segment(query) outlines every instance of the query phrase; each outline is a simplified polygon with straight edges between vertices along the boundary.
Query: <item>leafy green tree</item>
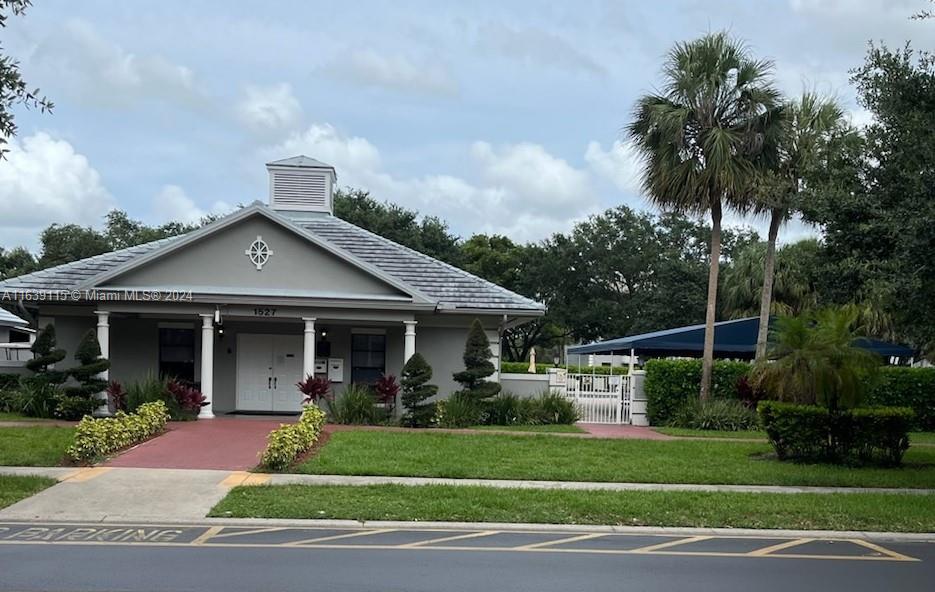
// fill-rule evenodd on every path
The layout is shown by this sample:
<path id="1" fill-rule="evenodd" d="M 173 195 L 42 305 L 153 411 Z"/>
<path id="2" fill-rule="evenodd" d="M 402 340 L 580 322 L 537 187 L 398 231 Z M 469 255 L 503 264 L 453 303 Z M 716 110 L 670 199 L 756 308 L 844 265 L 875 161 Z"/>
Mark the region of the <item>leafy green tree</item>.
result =
<path id="1" fill-rule="evenodd" d="M 859 323 L 860 312 L 853 305 L 839 308 L 828 308 L 813 314 L 778 318 L 767 358 L 758 362 L 753 372 L 752 384 L 778 399 L 803 404 L 817 404 L 825 406 L 833 412 L 858 406 L 880 361 L 877 355 L 856 345 L 857 340 L 865 334 Z"/>
<path id="2" fill-rule="evenodd" d="M 43 231 L 40 236 L 42 247 L 42 252 L 38 262 L 39 268 L 43 269 L 63 264 L 108 252 L 110 248 L 104 235 L 90 227 L 84 227 L 74 224 L 61 225 L 57 224 L 52 224 Z"/>
<path id="3" fill-rule="evenodd" d="M 500 384 L 486 380 L 497 371 L 491 359 L 493 357 L 487 335 L 480 321 L 476 318 L 472 323 L 467 337 L 463 359 L 465 366 L 465 370 L 454 373 L 454 380 L 461 385 L 462 389 L 458 394 L 475 403 L 481 403 L 500 392 L 501 388 Z"/>
<path id="4" fill-rule="evenodd" d="M 55 414 L 64 419 L 75 420 L 92 413 L 103 402 L 98 396 L 104 392 L 108 384 L 106 380 L 99 377 L 100 373 L 109 369 L 111 365 L 110 361 L 105 358 L 101 357 L 101 349 L 94 329 L 90 329 L 83 337 L 74 356 L 80 364 L 67 371 L 79 384 L 72 386 L 66 386 L 59 398 Z"/>
<path id="5" fill-rule="evenodd" d="M 752 189 L 760 171 L 771 163 L 775 154 L 781 114 L 780 95 L 772 81 L 773 62 L 753 58 L 745 46 L 722 32 L 707 35 L 694 41 L 678 44 L 670 51 L 663 68 L 663 93 L 643 96 L 636 105 L 634 120 L 628 127 L 628 133 L 644 160 L 643 187 L 650 200 L 662 208 L 710 216 L 712 222 L 705 321 L 706 325 L 700 398 L 708 399 L 711 384 L 723 210 L 725 206 L 743 211 L 749 208 Z"/>
<path id="6" fill-rule="evenodd" d="M 40 94 L 38 88 L 30 91 L 21 74 L 19 62 L 11 57 L 2 54 L 2 46 L 0 46 L 0 159 L 3 159 L 8 151 L 5 146 L 9 139 L 15 137 L 17 133 L 17 128 L 12 110 L 16 105 L 21 105 L 27 108 L 36 108 L 43 112 L 50 112 L 54 106 L 50 100 Z M 0 28 L 5 28 L 7 19 L 11 16 L 22 16 L 26 10 L 31 4 L 31 0 L 0 0 Z"/>
<path id="7" fill-rule="evenodd" d="M 401 402 L 406 411 L 403 416 L 402 423 L 410 427 L 426 427 L 431 424 L 434 414 L 435 405 L 425 401 L 437 394 L 438 386 L 428 383 L 432 377 L 432 369 L 421 353 L 417 352 L 411 356 L 404 366 L 401 375 L 401 383 L 402 389 Z"/>
<path id="8" fill-rule="evenodd" d="M 37 268 L 37 262 L 35 257 L 26 249 L 22 247 L 17 247 L 7 251 L 0 246 L 0 281 L 35 271 Z"/>
<path id="9" fill-rule="evenodd" d="M 112 210 L 106 215 L 105 226 L 103 236 L 110 249 L 116 250 L 134 246 L 173 236 L 184 234 L 212 221 L 216 217 L 208 216 L 199 224 L 193 224 L 178 222 L 171 222 L 155 227 L 148 226 L 140 221 L 132 219 L 122 210 Z"/>
<path id="10" fill-rule="evenodd" d="M 816 308 L 822 300 L 818 291 L 820 246 L 816 239 L 807 239 L 781 247 L 777 252 L 770 306 L 770 315 L 794 316 Z M 738 253 L 724 271 L 721 289 L 723 313 L 729 318 L 744 318 L 758 315 L 760 309 L 764 274 L 766 269 L 765 260 L 768 247 L 765 242 L 751 243 Z"/>
<path id="11" fill-rule="evenodd" d="M 48 323 L 39 333 L 31 348 L 34 357 L 26 363 L 27 368 L 34 373 L 34 378 L 43 383 L 54 385 L 63 383 L 67 377 L 67 372 L 50 368 L 66 358 L 66 350 L 57 347 L 56 331 L 54 325 Z"/>
<path id="12" fill-rule="evenodd" d="M 763 359 L 766 353 L 769 318 L 774 285 L 777 239 L 780 228 L 797 210 L 809 172 L 827 162 L 826 151 L 834 145 L 829 139 L 832 135 L 855 133 L 845 125 L 843 109 L 832 99 L 823 98 L 814 93 L 806 92 L 797 100 L 785 104 L 779 146 L 779 157 L 774 169 L 766 172 L 763 177 L 754 208 L 758 213 L 769 215 L 770 223 L 763 261 L 764 271 L 761 275 L 761 293 L 759 315 L 759 330 L 756 346 L 756 359 Z"/>

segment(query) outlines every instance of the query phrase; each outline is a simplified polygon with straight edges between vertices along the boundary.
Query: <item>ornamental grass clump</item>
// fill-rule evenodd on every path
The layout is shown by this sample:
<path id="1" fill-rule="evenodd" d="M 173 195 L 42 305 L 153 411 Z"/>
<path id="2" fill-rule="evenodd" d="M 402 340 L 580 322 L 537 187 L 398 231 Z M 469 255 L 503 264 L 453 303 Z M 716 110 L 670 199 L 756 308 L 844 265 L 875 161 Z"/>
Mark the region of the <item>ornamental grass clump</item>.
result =
<path id="1" fill-rule="evenodd" d="M 267 446 L 261 457 L 261 466 L 270 470 L 284 470 L 293 464 L 300 455 L 310 450 L 317 440 L 325 421 L 325 413 L 317 406 L 313 404 L 306 404 L 297 424 L 285 424 L 271 432 L 268 437 Z"/>
<path id="2" fill-rule="evenodd" d="M 77 462 L 91 462 L 145 440 L 163 431 L 169 418 L 168 408 L 161 400 L 140 405 L 136 412 L 129 414 L 119 411 L 112 417 L 95 419 L 87 415 L 76 425 L 74 443 L 65 451 L 68 457 Z"/>

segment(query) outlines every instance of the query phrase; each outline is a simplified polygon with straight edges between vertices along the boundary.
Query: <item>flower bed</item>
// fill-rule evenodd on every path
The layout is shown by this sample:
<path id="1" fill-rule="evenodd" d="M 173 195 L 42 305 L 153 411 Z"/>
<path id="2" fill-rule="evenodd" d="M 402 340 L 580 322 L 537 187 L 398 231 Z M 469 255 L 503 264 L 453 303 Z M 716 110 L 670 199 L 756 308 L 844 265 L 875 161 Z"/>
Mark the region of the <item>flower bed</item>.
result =
<path id="1" fill-rule="evenodd" d="M 89 416 L 84 417 L 76 427 L 74 442 L 66 451 L 67 457 L 78 462 L 88 462 L 128 447 L 147 439 L 159 433 L 164 429 L 169 417 L 168 409 L 161 400 L 140 405 L 136 412 L 128 414 L 119 410 L 113 417 L 96 419 Z"/>
<path id="2" fill-rule="evenodd" d="M 290 466 L 302 454 L 310 450 L 317 440 L 325 421 L 325 413 L 314 404 L 307 404 L 297 423 L 283 425 L 269 434 L 267 446 L 261 456 L 261 465 L 265 468 L 272 470 L 282 470 Z"/>

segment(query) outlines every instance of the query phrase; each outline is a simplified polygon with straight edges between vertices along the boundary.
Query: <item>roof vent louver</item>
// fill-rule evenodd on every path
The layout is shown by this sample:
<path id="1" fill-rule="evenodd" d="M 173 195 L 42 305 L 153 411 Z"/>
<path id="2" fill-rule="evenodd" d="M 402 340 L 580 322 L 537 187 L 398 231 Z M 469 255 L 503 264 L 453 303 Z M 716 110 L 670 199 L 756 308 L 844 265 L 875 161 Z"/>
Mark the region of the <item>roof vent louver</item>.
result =
<path id="1" fill-rule="evenodd" d="M 336 178 L 335 169 L 329 165 L 305 156 L 298 156 L 272 162 L 266 164 L 270 177 L 270 205 L 273 209 L 285 211 L 333 213 L 333 189 Z"/>

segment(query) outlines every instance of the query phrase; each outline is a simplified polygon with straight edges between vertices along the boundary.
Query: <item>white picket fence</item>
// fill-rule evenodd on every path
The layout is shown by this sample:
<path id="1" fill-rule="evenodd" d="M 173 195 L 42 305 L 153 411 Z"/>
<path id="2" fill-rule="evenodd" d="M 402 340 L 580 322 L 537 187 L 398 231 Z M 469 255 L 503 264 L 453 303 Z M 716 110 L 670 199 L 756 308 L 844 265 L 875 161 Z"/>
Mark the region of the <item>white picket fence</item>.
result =
<path id="1" fill-rule="evenodd" d="M 579 421 L 586 423 L 617 424 L 630 424 L 631 399 L 630 376 L 626 375 L 614 375 L 578 374 L 568 373 L 565 392 L 567 397 L 574 402 L 579 411 L 580 417 Z"/>

